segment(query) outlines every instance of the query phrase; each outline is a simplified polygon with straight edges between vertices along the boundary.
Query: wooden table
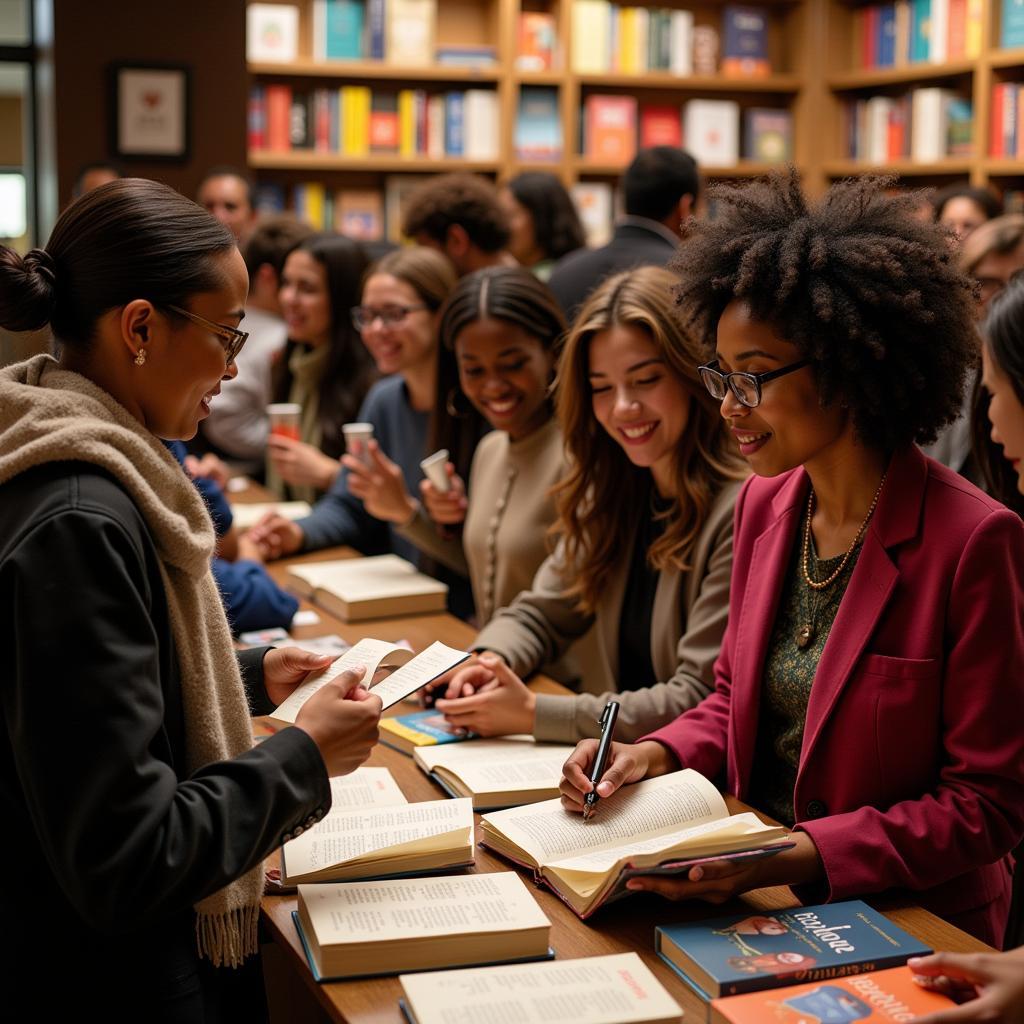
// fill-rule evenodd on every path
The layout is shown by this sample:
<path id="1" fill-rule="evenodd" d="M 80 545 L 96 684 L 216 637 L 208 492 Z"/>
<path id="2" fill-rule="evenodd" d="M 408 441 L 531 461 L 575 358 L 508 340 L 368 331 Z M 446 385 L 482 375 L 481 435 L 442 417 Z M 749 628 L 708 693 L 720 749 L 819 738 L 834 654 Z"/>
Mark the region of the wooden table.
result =
<path id="1" fill-rule="evenodd" d="M 560 960 L 628 951 L 636 951 L 685 1010 L 687 1021 L 706 1020 L 706 1006 L 654 952 L 654 929 L 656 925 L 756 910 L 768 911 L 797 905 L 788 887 L 757 890 L 727 905 L 673 903 L 649 894 L 640 894 L 608 906 L 587 923 L 581 922 L 561 901 L 544 888 L 532 891 L 552 924 L 551 944 Z M 295 896 L 268 896 L 263 899 L 262 919 L 272 943 L 264 947 L 264 964 L 273 1021 L 299 1022 L 332 1020 L 349 1024 L 399 1024 L 403 1019 L 397 1003 L 401 990 L 397 978 L 380 978 L 319 985 L 312 978 L 291 917 L 296 905 Z M 467 647 L 475 633 L 470 626 L 444 613 L 377 620 L 349 625 L 316 608 L 321 623 L 292 630 L 296 639 L 336 632 L 351 643 L 366 635 L 393 642 L 405 638 L 417 651 L 437 639 L 456 647 Z M 984 944 L 917 906 L 882 900 L 868 900 L 895 923 L 937 950 L 972 951 L 988 949 Z M 433 800 L 445 794 L 417 768 L 412 758 L 379 744 L 367 764 L 388 767 L 409 801 Z M 269 567 L 272 575 L 282 582 L 287 564 L 343 557 L 353 552 L 336 549 L 284 560 Z M 474 872 L 511 870 L 513 866 L 478 846 Z M 530 683 L 541 692 L 565 692 L 557 683 L 542 677 Z M 727 802 L 733 812 L 748 808 L 729 796 Z"/>

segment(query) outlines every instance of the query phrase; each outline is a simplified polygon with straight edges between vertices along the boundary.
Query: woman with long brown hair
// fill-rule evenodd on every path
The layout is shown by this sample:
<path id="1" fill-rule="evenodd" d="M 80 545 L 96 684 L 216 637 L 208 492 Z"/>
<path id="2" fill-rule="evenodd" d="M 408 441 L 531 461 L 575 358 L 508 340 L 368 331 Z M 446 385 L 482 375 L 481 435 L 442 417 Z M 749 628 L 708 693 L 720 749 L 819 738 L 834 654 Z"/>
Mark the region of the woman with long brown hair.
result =
<path id="1" fill-rule="evenodd" d="M 697 350 L 673 306 L 674 275 L 662 269 L 647 266 L 605 280 L 584 306 L 562 352 L 556 391 L 556 410 L 570 458 L 570 470 L 557 488 L 557 549 L 540 567 L 531 589 L 496 614 L 474 641 L 480 660 L 455 674 L 438 706 L 454 723 L 487 735 L 530 731 L 539 739 L 563 741 L 597 734 L 597 717 L 610 691 L 620 693 L 619 736 L 635 736 L 702 700 L 710 691 L 713 665 L 725 626 L 731 550 L 733 504 L 743 472 L 717 411 L 696 375 Z M 602 654 L 600 670 L 582 681 L 586 691 L 572 698 L 533 694 L 519 679 L 554 658 L 595 623 Z"/>

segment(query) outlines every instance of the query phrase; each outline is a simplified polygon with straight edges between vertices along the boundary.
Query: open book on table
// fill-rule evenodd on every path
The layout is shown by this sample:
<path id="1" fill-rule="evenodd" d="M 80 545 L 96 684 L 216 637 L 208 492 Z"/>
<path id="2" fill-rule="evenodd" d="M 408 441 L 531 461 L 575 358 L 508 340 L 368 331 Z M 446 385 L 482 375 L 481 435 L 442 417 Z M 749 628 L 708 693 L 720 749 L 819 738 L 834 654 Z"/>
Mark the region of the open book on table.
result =
<path id="1" fill-rule="evenodd" d="M 363 685 L 368 687 L 380 697 L 384 709 L 391 707 L 468 658 L 468 654 L 436 641 L 418 655 L 389 642 L 366 638 L 359 641 L 321 673 L 299 686 L 269 717 L 280 724 L 293 725 L 301 707 L 313 694 L 348 668 L 360 664 L 366 667 Z M 396 669 L 380 681 L 371 683 L 378 671 L 391 668 Z"/>
<path id="2" fill-rule="evenodd" d="M 785 842 L 787 829 L 765 825 L 751 812 L 731 816 L 718 790 L 699 773 L 688 769 L 626 786 L 600 802 L 590 822 L 562 808 L 558 799 L 488 814 L 481 819 L 481 843 L 516 862 L 533 869 L 536 880 L 544 882 L 583 919 L 605 903 L 628 894 L 626 880 L 639 875 L 683 873 L 700 860 L 770 855 L 793 844 Z"/>

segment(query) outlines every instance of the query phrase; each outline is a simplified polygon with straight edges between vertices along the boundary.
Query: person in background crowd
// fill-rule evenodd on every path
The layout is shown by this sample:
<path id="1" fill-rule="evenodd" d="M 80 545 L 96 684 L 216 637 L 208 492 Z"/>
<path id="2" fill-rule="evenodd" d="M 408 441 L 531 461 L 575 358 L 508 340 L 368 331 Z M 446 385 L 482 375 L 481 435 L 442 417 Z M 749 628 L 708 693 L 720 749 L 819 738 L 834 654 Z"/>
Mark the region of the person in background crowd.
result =
<path id="1" fill-rule="evenodd" d="M 507 218 L 498 200 L 494 185 L 479 176 L 466 173 L 453 173 L 430 178 L 411 195 L 403 218 L 402 234 L 420 245 L 438 250 L 447 257 L 459 276 L 485 267 L 514 264 L 514 260 L 507 251 L 510 235 Z"/>
<path id="2" fill-rule="evenodd" d="M 256 214 L 253 195 L 254 187 L 248 174 L 238 169 L 226 166 L 211 168 L 200 182 L 197 191 L 197 202 L 230 230 L 240 245 L 245 243 L 256 222 Z"/>
<path id="3" fill-rule="evenodd" d="M 963 380 L 976 352 L 971 289 L 940 230 L 911 219 L 907 199 L 883 195 L 878 179 L 839 182 L 813 205 L 805 199 L 795 172 L 741 187 L 716 186 L 717 218 L 697 225 L 673 265 L 680 277 L 676 298 L 714 358 L 700 373 L 754 473 L 738 498 L 728 624 L 715 670 L 716 691 L 698 706 L 633 745 L 617 744 L 597 791 L 606 797 L 623 783 L 690 767 L 712 780 L 724 774 L 727 791 L 792 827 L 793 848 L 756 864 L 712 861 L 679 878 L 636 878 L 628 886 L 680 899 L 722 900 L 764 885 L 790 885 L 803 903 L 829 902 L 884 892 L 913 893 L 912 900 L 990 944 L 1001 944 L 1010 902 L 1010 852 L 1024 833 L 1024 736 L 1018 711 L 1024 704 L 1024 525 L 1016 515 L 916 448 L 958 413 Z M 580 811 L 597 745 L 585 740 L 564 765 L 563 803 Z"/>
<path id="4" fill-rule="evenodd" d="M 499 192 L 498 198 L 508 220 L 510 231 L 509 252 L 516 260 L 543 281 L 548 281 L 556 261 L 585 245 L 585 237 L 578 213 L 569 194 L 557 176 L 549 172 L 524 172 L 510 179 Z"/>
<path id="5" fill-rule="evenodd" d="M 700 191 L 700 181 L 696 161 L 687 153 L 674 147 L 660 146 L 641 151 L 627 168 L 622 179 L 625 215 L 617 224 L 611 242 L 597 249 L 574 252 L 559 261 L 548 280 L 551 288 L 570 323 L 589 293 L 608 275 L 640 265 L 664 266 L 674 254 L 688 222 L 694 214 Z"/>
<path id="6" fill-rule="evenodd" d="M 300 439 L 276 435 L 268 436 L 267 484 L 280 496 L 312 502 L 329 490 L 341 471 L 339 460 L 345 449 L 342 426 L 354 419 L 376 376 L 372 360 L 352 322 L 349 309 L 357 303 L 368 262 L 363 246 L 334 233 L 315 233 L 306 238 L 288 253 L 281 273 L 279 299 L 288 334 L 288 342 L 273 371 L 273 401 L 301 405 Z"/>
<path id="7" fill-rule="evenodd" d="M 101 185 L 118 179 L 124 176 L 120 167 L 116 164 L 106 161 L 97 161 L 82 166 L 76 176 L 72 192 L 72 198 L 76 199 Z"/>
<path id="8" fill-rule="evenodd" d="M 617 735 L 634 738 L 697 703 L 711 692 L 714 663 L 726 624 L 733 527 L 733 506 L 744 471 L 714 401 L 703 388 L 695 368 L 699 352 L 672 304 L 675 276 L 663 268 L 643 267 L 608 278 L 585 304 L 560 356 L 555 408 L 567 450 L 568 472 L 556 489 L 558 547 L 541 566 L 529 588 L 491 618 L 472 643 L 480 658 L 435 687 L 438 708 L 455 724 L 484 735 L 531 733 L 539 740 L 564 742 L 597 734 L 600 714 L 611 694 L 621 703 Z M 594 625 L 601 657 L 580 683 L 584 692 L 575 696 L 534 694 L 520 678 L 557 659 Z"/>
<path id="9" fill-rule="evenodd" d="M 250 337 L 237 362 L 238 372 L 234 379 L 224 381 L 219 399 L 200 428 L 205 441 L 230 462 L 235 471 L 259 478 L 263 476 L 269 428 L 267 409 L 272 393 L 272 362 L 287 342 L 287 328 L 282 316 L 280 301 L 281 276 L 287 254 L 314 232 L 290 213 L 261 217 L 242 250 L 251 284 L 246 304 L 246 325 Z"/>
<path id="10" fill-rule="evenodd" d="M 961 244 L 976 229 L 986 222 L 1001 215 L 1002 205 L 998 198 L 987 188 L 970 186 L 966 183 L 959 183 L 941 190 L 934 196 L 934 213 L 936 221 L 950 229 Z"/>

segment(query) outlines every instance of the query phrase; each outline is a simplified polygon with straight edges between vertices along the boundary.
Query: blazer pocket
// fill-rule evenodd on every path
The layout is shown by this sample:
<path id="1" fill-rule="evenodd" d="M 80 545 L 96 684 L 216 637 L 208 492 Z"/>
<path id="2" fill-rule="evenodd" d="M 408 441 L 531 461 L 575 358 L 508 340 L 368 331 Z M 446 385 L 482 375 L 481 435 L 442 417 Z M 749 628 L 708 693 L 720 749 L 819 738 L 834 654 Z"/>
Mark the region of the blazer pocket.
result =
<path id="1" fill-rule="evenodd" d="M 865 654 L 861 661 L 860 670 L 863 674 L 874 675 L 898 679 L 921 680 L 937 675 L 941 667 L 939 660 L 934 658 L 926 659 L 914 659 L 872 654 Z"/>

